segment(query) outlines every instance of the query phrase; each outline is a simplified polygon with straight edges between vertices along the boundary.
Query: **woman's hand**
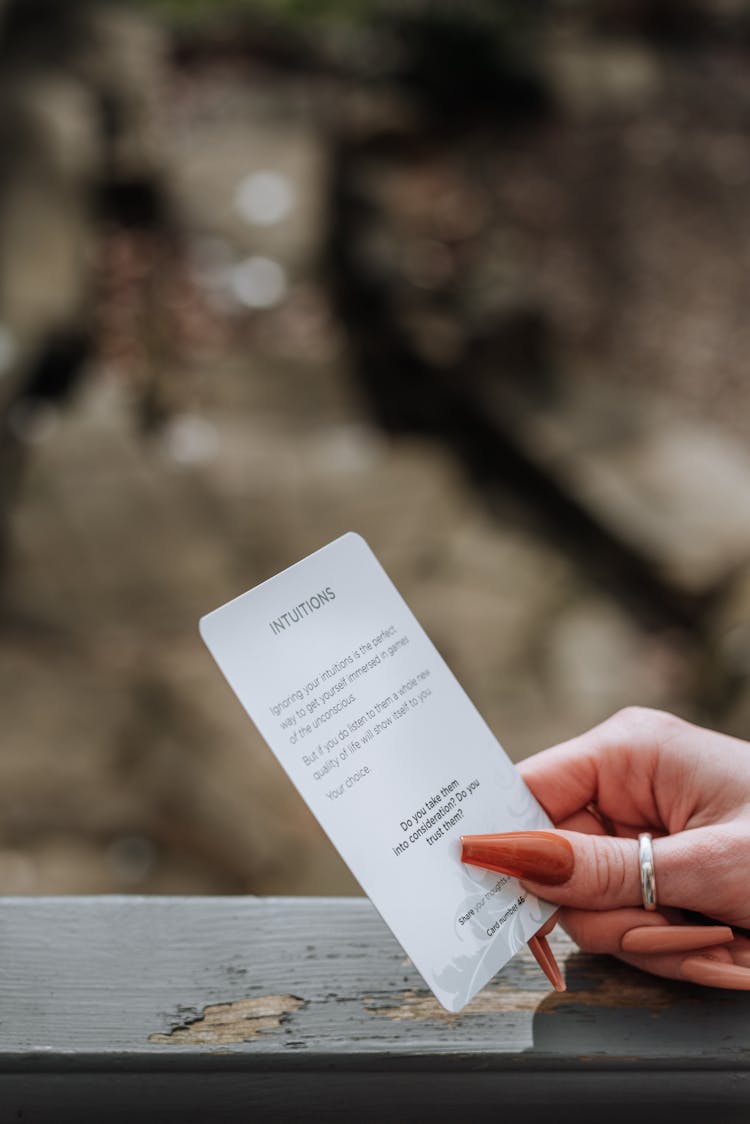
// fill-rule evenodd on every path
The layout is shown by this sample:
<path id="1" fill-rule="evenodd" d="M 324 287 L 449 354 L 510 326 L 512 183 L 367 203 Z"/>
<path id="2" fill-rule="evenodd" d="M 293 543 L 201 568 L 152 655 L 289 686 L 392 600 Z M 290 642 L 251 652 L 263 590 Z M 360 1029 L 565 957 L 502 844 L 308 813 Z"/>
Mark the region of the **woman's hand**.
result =
<path id="1" fill-rule="evenodd" d="M 586 951 L 610 953 L 654 974 L 716 986 L 750 989 L 750 939 L 728 927 L 750 929 L 750 744 L 690 724 L 665 713 L 630 707 L 583 735 L 522 762 L 519 771 L 559 831 L 506 834 L 499 846 L 506 849 L 505 866 L 494 866 L 517 875 L 530 891 L 561 906 L 560 921 L 574 940 Z M 652 833 L 658 905 L 656 913 L 642 909 L 637 836 L 640 832 Z M 694 911 L 716 922 L 713 926 L 700 925 L 682 911 Z"/>

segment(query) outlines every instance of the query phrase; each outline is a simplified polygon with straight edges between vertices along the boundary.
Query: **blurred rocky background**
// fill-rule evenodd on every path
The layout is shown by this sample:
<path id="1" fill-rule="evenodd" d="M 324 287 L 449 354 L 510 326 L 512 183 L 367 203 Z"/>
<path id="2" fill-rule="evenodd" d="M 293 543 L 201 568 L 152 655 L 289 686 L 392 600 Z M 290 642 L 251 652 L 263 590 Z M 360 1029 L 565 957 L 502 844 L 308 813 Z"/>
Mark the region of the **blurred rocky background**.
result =
<path id="1" fill-rule="evenodd" d="M 348 893 L 358 890 L 219 675 L 197 637 L 198 617 L 350 528 L 365 535 L 503 744 L 515 760 L 576 733 L 628 703 L 649 704 L 750 739 L 750 67 L 749 0 L 494 0 L 484 3 L 165 0 L 130 4 L 3 0 L 0 24 L 0 892 Z"/>

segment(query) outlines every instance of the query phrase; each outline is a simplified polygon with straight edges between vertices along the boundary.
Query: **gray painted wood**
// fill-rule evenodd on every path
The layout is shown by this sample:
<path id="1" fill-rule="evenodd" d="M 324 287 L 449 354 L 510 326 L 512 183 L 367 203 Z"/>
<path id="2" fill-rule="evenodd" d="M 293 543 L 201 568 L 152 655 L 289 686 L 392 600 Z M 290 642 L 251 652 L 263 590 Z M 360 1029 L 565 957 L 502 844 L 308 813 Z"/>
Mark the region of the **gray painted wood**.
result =
<path id="1" fill-rule="evenodd" d="M 361 1119 L 460 1119 L 470 1106 L 473 1119 L 497 1119 L 497 1106 L 534 1105 L 533 1119 L 579 1120 L 626 1113 L 680 1107 L 681 1119 L 750 1120 L 750 994 L 717 992 L 653 979 L 612 960 L 581 955 L 562 935 L 551 938 L 570 990 L 560 997 L 551 991 L 529 954 L 520 955 L 457 1017 L 440 1009 L 369 902 L 361 899 L 91 898 L 4 899 L 0 905 L 0 1120 L 104 1120 L 145 1118 L 174 1119 L 247 1119 L 250 1108 L 263 1120 L 309 1118 L 313 1101 L 325 1119 L 342 1119 L 354 1106 Z"/>

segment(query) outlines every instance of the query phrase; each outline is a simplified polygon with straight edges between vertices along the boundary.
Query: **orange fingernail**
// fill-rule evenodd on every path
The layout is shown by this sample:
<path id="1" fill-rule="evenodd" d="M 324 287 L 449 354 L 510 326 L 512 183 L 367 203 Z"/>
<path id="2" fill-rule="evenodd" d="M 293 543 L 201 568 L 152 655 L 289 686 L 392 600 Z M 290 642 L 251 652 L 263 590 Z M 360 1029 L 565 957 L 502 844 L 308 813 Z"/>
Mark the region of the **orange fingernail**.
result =
<path id="1" fill-rule="evenodd" d="M 529 939 L 528 946 L 540 967 L 556 991 L 563 993 L 566 989 L 566 985 L 560 969 L 545 937 L 538 934 Z"/>
<path id="2" fill-rule="evenodd" d="M 573 848 L 565 837 L 545 831 L 530 831 L 499 834 L 461 836 L 463 862 L 520 878 L 524 878 L 547 885 L 558 885 L 567 881 L 573 872 L 574 860 Z"/>
<path id="3" fill-rule="evenodd" d="M 750 990 L 750 969 L 733 964 L 725 963 L 698 956 L 685 958 L 682 962 L 681 973 L 684 979 L 698 984 L 720 988 L 739 990 Z"/>
<path id="4" fill-rule="evenodd" d="M 726 926 L 698 926 L 651 925 L 634 928 L 626 932 L 621 939 L 621 950 L 627 952 L 675 952 L 691 950 L 728 942 L 733 939 L 732 929 Z"/>

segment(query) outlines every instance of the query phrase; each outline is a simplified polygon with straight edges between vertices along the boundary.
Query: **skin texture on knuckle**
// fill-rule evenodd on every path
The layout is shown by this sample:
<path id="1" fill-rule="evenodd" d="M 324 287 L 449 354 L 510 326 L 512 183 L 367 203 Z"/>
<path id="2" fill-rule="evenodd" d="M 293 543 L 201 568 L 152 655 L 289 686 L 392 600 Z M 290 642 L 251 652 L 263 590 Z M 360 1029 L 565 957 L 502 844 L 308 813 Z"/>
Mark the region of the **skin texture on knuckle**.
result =
<path id="1" fill-rule="evenodd" d="M 630 705 L 617 711 L 603 725 L 616 740 L 618 745 L 629 744 L 633 746 L 652 745 L 656 742 L 662 743 L 669 738 L 683 732 L 688 724 L 682 719 L 666 711 L 635 705 Z"/>
<path id="2" fill-rule="evenodd" d="M 633 727 L 637 727 L 641 725 L 650 723 L 653 719 L 653 717 L 661 713 L 655 709 L 638 705 L 628 705 L 618 709 L 610 718 L 609 722 L 616 723 L 620 726 Z"/>
<path id="3" fill-rule="evenodd" d="M 626 861 L 622 849 L 612 841 L 602 838 L 593 851 L 592 889 L 596 896 L 599 907 L 604 908 L 613 904 L 623 902 L 629 879 Z"/>

